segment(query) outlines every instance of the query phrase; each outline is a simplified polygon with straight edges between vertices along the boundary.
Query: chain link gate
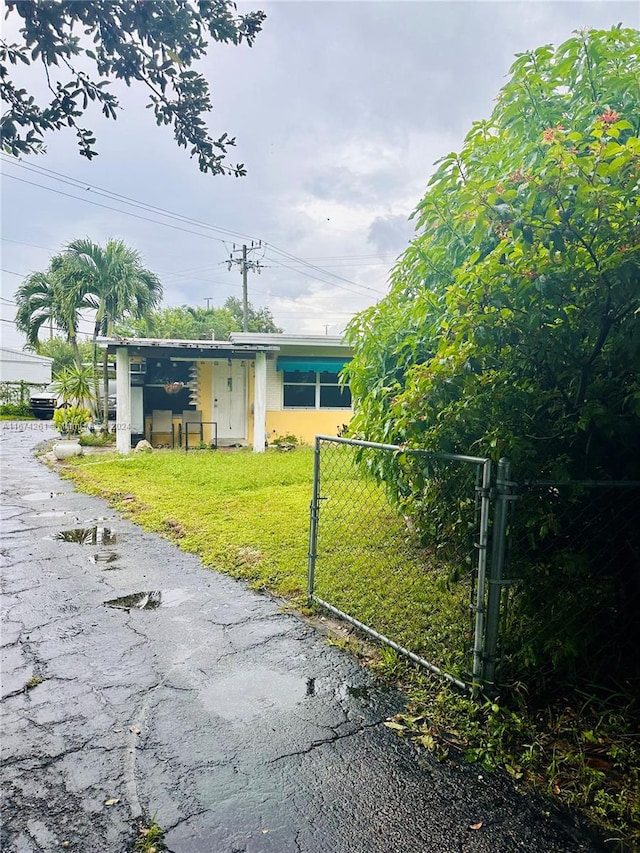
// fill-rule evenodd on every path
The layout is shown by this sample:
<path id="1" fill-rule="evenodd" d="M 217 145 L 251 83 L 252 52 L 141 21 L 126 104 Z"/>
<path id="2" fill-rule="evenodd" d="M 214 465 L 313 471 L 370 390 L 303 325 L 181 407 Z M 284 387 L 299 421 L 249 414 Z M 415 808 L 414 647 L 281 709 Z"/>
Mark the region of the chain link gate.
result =
<path id="1" fill-rule="evenodd" d="M 489 458 L 434 453 L 351 439 L 317 435 L 315 445 L 313 495 L 311 505 L 308 581 L 309 599 L 385 645 L 468 692 L 476 693 L 484 682 L 486 593 L 491 465 Z M 438 507 L 439 500 L 443 509 L 454 507 L 453 512 L 428 511 L 428 505 Z M 425 496 L 425 510 L 421 513 L 416 494 Z M 408 595 L 413 603 L 409 613 L 405 602 Z M 393 491 L 387 486 L 395 476 Z"/>

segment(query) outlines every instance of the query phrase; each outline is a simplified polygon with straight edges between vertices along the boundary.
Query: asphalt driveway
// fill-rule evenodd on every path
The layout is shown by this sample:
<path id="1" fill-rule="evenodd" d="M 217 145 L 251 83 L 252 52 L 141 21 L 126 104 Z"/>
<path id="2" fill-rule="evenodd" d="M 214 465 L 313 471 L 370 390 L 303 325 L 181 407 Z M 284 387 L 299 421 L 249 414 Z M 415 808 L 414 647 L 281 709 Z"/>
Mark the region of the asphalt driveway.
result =
<path id="1" fill-rule="evenodd" d="M 577 820 L 518 793 L 507 778 L 490 776 L 476 767 L 442 765 L 393 735 L 382 722 L 403 706 L 400 695 L 382 689 L 358 663 L 272 599 L 250 591 L 241 583 L 203 568 L 198 559 L 121 518 L 101 500 L 75 492 L 72 486 L 31 456 L 34 446 L 54 433 L 46 423 L 0 424 L 2 460 L 2 852 L 75 850 L 117 853 L 133 849 L 136 819 L 156 815 L 173 853 L 396 853 L 459 853 L 539 850 L 554 853 L 605 849 Z"/>

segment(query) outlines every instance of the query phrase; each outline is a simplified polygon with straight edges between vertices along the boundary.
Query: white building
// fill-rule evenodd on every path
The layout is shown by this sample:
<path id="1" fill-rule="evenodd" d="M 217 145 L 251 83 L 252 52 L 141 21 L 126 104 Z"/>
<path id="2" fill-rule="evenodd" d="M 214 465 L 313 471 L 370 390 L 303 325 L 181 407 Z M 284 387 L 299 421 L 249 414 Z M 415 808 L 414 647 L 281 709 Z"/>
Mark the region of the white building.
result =
<path id="1" fill-rule="evenodd" d="M 0 347 L 0 382 L 18 382 L 23 381 L 27 383 L 45 385 L 51 382 L 53 359 L 26 351 Z"/>

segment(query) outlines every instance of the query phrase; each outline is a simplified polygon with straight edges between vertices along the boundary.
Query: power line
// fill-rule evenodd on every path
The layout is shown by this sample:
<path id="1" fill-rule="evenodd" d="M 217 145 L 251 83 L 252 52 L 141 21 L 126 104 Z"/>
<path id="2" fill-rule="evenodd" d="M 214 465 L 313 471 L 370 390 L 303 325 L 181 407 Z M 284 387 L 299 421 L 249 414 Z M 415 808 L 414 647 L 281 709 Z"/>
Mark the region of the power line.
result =
<path id="1" fill-rule="evenodd" d="M 365 295 L 337 282 L 330 282 L 325 279 L 322 279 L 312 273 L 301 270 L 297 270 L 281 261 L 272 259 L 277 265 L 293 271 L 298 272 L 307 277 L 319 281 L 324 284 L 341 289 L 359 296 Z M 377 294 L 381 294 L 381 291 L 376 291 L 371 288 L 366 288 Z"/>
<path id="2" fill-rule="evenodd" d="M 250 236 L 211 224 L 144 202 L 132 198 L 101 187 L 94 186 L 71 176 L 45 168 L 34 163 L 27 164 L 6 158 L 1 161 L 45 177 L 51 176 L 53 180 L 90 192 L 136 207 L 181 221 L 221 233 L 237 239 L 252 239 Z"/>
<path id="3" fill-rule="evenodd" d="M 31 166 L 3 157 L 2 162 L 45 176 L 52 175 L 53 179 L 66 184 L 70 183 L 76 188 L 84 187 L 88 190 L 142 209 L 197 226 L 201 228 L 231 235 L 236 235 L 259 242 L 256 238 L 252 238 L 245 235 L 188 217 L 100 188 L 94 188 L 79 180 L 36 165 Z M 225 243 L 219 238 L 139 215 L 119 208 L 115 208 L 83 197 L 77 196 L 13 175 L 6 175 L 16 180 L 67 197 L 130 216 L 141 220 L 163 225 L 170 228 Z M 361 289 L 376 293 L 380 292 L 368 286 L 358 283 L 302 259 L 272 243 L 263 240 L 261 244 L 290 260 L 296 261 L 306 267 Z M 300 271 L 288 267 L 295 272 Z"/>
<path id="4" fill-rule="evenodd" d="M 221 239 L 168 223 L 164 223 L 159 220 L 146 217 L 118 208 L 107 205 L 61 191 L 14 175 L 6 175 L 4 176 L 20 182 L 43 189 L 56 194 L 93 205 L 101 208 L 110 210 L 141 220 L 161 225 L 168 228 L 223 243 Z"/>
<path id="5" fill-rule="evenodd" d="M 273 244 L 266 244 L 270 248 L 288 259 L 302 263 L 306 267 L 324 273 L 329 276 L 347 283 L 353 286 L 359 287 L 365 290 L 376 292 L 374 289 L 366 285 L 360 284 L 337 274 L 329 272 L 323 268 L 311 263 L 304 261 L 293 254 L 279 248 Z M 271 260 L 277 263 L 277 259 L 270 258 Z"/>
<path id="6" fill-rule="evenodd" d="M 388 262 L 384 261 L 378 261 L 374 262 L 370 261 L 365 262 L 359 261 L 360 262 L 352 263 L 330 264 L 326 264 L 321 268 L 325 270 L 340 268 L 365 267 L 366 266 L 383 266 L 387 267 L 389 266 Z"/>
<path id="7" fill-rule="evenodd" d="M 36 248 L 43 249 L 47 251 L 56 251 L 48 247 L 46 247 L 35 244 L 29 243 L 8 238 L 4 236 L 0 236 L 0 239 L 3 241 L 25 246 L 30 247 Z"/>

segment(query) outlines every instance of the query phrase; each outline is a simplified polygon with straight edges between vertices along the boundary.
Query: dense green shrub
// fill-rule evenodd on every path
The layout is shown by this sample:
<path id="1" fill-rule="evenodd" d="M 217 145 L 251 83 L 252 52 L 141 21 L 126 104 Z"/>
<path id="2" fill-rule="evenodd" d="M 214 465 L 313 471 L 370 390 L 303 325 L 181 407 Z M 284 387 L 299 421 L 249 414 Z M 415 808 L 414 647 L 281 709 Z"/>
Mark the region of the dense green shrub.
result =
<path id="1" fill-rule="evenodd" d="M 22 418 L 32 418 L 33 416 L 29 403 L 5 403 L 0 405 L 0 416 Z"/>
<path id="2" fill-rule="evenodd" d="M 347 333 L 356 355 L 347 370 L 356 410 L 350 431 L 364 438 L 431 450 L 511 459 L 515 479 L 640 479 L 640 323 L 640 104 L 639 99 L 640 35 L 636 30 L 581 31 L 556 49 L 548 45 L 517 57 L 490 119 L 473 124 L 461 151 L 443 157 L 415 214 L 417 236 L 393 270 L 389 296 L 354 319 Z M 423 533 L 448 528 L 458 509 L 410 455 L 402 454 L 381 471 L 393 497 Z M 559 554 L 567 584 L 579 585 L 601 569 L 601 563 L 564 541 L 549 539 L 548 531 L 557 522 L 579 531 L 585 501 L 575 501 L 562 519 L 547 518 L 538 503 L 514 519 L 513 537 L 522 541 L 530 524 L 546 540 L 544 563 L 559 572 Z M 638 542 L 618 536 L 619 557 L 637 574 Z M 638 583 L 630 597 L 615 596 L 621 623 L 640 602 Z M 611 523 L 625 514 L 624 500 L 610 492 Z M 604 526 L 594 549 L 613 536 L 611 526 Z M 545 598 L 539 595 L 529 601 L 527 613 L 533 613 Z M 551 651 L 543 665 L 554 666 Z"/>

